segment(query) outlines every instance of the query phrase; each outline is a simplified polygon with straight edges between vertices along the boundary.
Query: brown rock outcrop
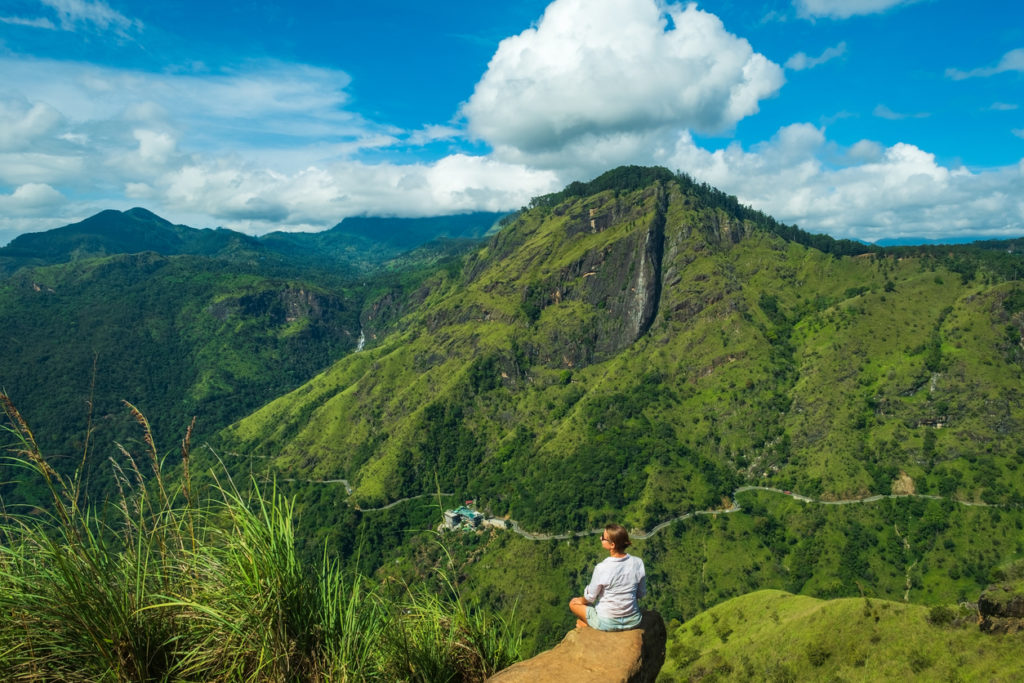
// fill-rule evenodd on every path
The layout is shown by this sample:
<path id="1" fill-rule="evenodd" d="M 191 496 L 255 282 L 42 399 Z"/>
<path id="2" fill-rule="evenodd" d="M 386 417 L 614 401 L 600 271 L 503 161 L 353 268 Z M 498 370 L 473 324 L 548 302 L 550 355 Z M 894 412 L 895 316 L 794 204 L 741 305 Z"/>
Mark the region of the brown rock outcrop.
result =
<path id="1" fill-rule="evenodd" d="M 893 481 L 891 485 L 891 493 L 894 495 L 912 495 L 916 494 L 916 485 L 913 479 L 904 471 L 900 470 L 898 475 Z"/>
<path id="2" fill-rule="evenodd" d="M 636 629 L 619 632 L 605 632 L 587 628 L 578 628 L 570 631 L 558 645 L 551 649 L 499 672 L 489 679 L 488 683 L 539 683 L 543 681 L 553 681 L 599 683 L 654 683 L 665 659 L 666 627 L 659 613 L 645 610 L 640 626 Z"/>
<path id="3" fill-rule="evenodd" d="M 981 618 L 980 627 L 982 631 L 993 633 L 1015 633 L 1024 630 L 1024 582 L 990 585 L 979 597 L 978 608 Z"/>

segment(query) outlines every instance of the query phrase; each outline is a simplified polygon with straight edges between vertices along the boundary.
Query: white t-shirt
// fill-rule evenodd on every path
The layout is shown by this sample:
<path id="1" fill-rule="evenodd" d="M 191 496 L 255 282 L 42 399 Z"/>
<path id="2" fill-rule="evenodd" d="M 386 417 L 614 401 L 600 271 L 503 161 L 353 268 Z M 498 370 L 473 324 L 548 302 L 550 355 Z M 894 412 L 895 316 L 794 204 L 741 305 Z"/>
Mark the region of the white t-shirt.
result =
<path id="1" fill-rule="evenodd" d="M 620 618 L 630 616 L 639 612 L 638 599 L 646 594 L 645 568 L 642 559 L 627 554 L 622 558 L 608 557 L 596 566 L 590 583 L 584 591 L 584 598 L 591 605 L 598 601 L 595 608 L 600 616 L 608 618 Z"/>

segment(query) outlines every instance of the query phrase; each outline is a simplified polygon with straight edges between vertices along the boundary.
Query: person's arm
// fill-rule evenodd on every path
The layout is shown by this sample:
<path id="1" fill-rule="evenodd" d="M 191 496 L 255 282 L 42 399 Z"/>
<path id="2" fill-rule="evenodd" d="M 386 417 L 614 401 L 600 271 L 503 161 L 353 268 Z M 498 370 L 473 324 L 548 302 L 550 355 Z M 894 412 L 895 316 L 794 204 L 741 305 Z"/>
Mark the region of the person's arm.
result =
<path id="1" fill-rule="evenodd" d="M 603 593 L 606 585 L 606 580 L 601 569 L 601 564 L 595 568 L 590 584 L 584 590 L 583 598 L 587 604 L 594 604 L 600 597 Z"/>
<path id="2" fill-rule="evenodd" d="M 635 596 L 638 600 L 646 595 L 646 576 L 645 567 L 642 559 L 634 557 L 634 560 L 640 577 L 635 590 Z"/>

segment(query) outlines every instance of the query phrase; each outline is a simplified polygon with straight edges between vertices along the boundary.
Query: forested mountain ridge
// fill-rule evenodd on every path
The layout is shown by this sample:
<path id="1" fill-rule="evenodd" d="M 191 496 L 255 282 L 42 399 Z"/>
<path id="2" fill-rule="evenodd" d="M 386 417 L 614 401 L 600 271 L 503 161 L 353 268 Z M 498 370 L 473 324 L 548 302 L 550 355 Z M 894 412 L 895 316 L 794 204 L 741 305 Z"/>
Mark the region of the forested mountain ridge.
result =
<path id="1" fill-rule="evenodd" d="M 135 253 L 150 251 L 167 256 L 183 254 L 214 256 L 240 251 L 257 252 L 261 249 L 256 238 L 229 230 L 199 230 L 182 225 L 175 225 L 143 208 L 134 208 L 127 211 L 106 210 L 77 223 L 42 232 L 21 234 L 0 250 L 0 273 L 10 273 L 20 267 L 56 264 L 79 258 Z"/>
<path id="2" fill-rule="evenodd" d="M 6 265 L 12 273 L 0 278 L 0 315 L 5 352 L 0 360 L 0 387 L 9 394 L 37 432 L 44 448 L 55 456 L 57 470 L 65 474 L 77 465 L 89 431 L 94 443 L 110 444 L 135 434 L 132 421 L 120 401 L 129 400 L 147 415 L 158 432 L 181 433 L 193 415 L 197 417 L 196 438 L 213 433 L 318 373 L 360 344 L 364 303 L 370 302 L 368 334 L 388 324 L 390 312 L 381 306 L 387 300 L 400 311 L 405 291 L 435 269 L 444 268 L 466 244 L 435 241 L 410 251 L 399 248 L 446 232 L 457 235 L 490 228 L 495 216 L 442 217 L 425 222 L 414 219 L 364 219 L 359 223 L 392 230 L 394 234 L 379 233 L 381 249 L 373 251 L 371 238 L 364 235 L 358 261 L 332 252 L 310 257 L 319 241 L 354 250 L 349 233 L 323 238 L 309 234 L 293 236 L 292 251 L 276 251 L 255 238 L 228 230 L 201 230 L 174 225 L 142 208 L 125 212 L 105 211 L 80 223 L 41 233 L 24 235 L 0 251 L 0 272 Z M 14 475 L 0 477 L 0 493 L 8 504 L 36 497 L 18 489 Z M 91 477 L 100 497 L 109 477 Z M 90 468 L 107 466 L 104 458 L 87 460 Z"/>
<path id="3" fill-rule="evenodd" d="M 121 402 L 127 399 L 148 415 L 157 433 L 182 434 L 192 416 L 197 416 L 197 436 L 209 434 L 252 411 L 288 387 L 297 386 L 357 346 L 360 330 L 359 318 L 363 292 L 306 272 L 270 273 L 242 262 L 188 255 L 168 256 L 148 253 L 79 259 L 71 263 L 24 269 L 0 282 L 0 316 L 5 352 L 0 359 L 0 385 L 31 423 L 44 450 L 56 457 L 54 467 L 66 474 L 80 462 L 88 429 L 93 442 L 104 447 L 137 434 L 131 418 Z M 9 505 L 26 496 L 12 492 L 11 481 L 22 478 L 5 471 L 0 493 Z M 90 468 L 107 466 L 105 456 L 87 461 Z M 96 476 L 92 482 L 102 490 L 104 477 Z"/>
<path id="4" fill-rule="evenodd" d="M 80 222 L 42 232 L 22 234 L 0 249 L 0 276 L 24 267 L 56 264 L 84 258 L 151 251 L 165 256 L 190 255 L 258 262 L 266 268 L 286 266 L 319 267 L 365 275 L 406 252 L 439 240 L 434 251 L 451 250 L 443 241 L 474 240 L 483 237 L 501 217 L 500 213 L 478 212 L 461 215 L 415 218 L 352 217 L 321 233 L 275 232 L 256 237 L 225 228 L 199 229 L 173 224 L 143 208 L 134 208 L 127 211 L 105 210 Z"/>
<path id="5" fill-rule="evenodd" d="M 589 529 L 613 515 L 640 529 L 686 511 L 720 505 L 740 483 L 766 483 L 828 500 L 887 493 L 901 486 L 971 501 L 1019 504 L 1024 486 L 1017 444 L 1024 412 L 1020 397 L 1023 288 L 976 258 L 966 270 L 955 251 L 902 252 L 900 258 L 862 246 L 855 257 L 830 254 L 782 238 L 751 213 L 737 215 L 708 200 L 707 188 L 659 170 L 637 181 L 631 169 L 617 170 L 629 177 L 591 195 L 569 191 L 536 201 L 467 260 L 461 275 L 438 275 L 393 333 L 227 430 L 225 437 L 238 451 L 268 454 L 285 476 L 346 477 L 356 485 L 355 501 L 376 505 L 435 487 L 470 495 L 495 514 L 508 514 L 539 530 Z"/>

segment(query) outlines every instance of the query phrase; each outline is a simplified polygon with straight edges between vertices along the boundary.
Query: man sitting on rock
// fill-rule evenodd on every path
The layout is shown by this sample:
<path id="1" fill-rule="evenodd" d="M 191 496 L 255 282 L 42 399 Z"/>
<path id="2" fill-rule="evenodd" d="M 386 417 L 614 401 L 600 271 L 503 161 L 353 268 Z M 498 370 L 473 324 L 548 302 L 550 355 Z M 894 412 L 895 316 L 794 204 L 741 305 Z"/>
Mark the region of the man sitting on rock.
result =
<path id="1" fill-rule="evenodd" d="M 631 545 L 627 531 L 622 525 L 612 523 L 606 526 L 601 538 L 602 547 L 608 550 L 610 556 L 596 566 L 590 584 L 585 588 L 583 597 L 574 597 L 569 604 L 570 611 L 577 617 L 576 628 L 590 628 L 606 631 L 620 631 L 636 628 L 640 623 L 642 617 L 637 600 L 646 594 L 646 580 L 643 560 L 626 553 L 626 548 Z"/>

